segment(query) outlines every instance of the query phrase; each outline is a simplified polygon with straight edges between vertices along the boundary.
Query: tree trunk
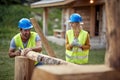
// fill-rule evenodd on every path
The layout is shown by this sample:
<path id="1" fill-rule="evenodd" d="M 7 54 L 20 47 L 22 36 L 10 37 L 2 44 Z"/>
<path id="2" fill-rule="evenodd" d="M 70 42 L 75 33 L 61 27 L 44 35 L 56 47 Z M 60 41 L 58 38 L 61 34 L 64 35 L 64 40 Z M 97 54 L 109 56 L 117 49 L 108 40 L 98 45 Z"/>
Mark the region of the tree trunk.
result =
<path id="1" fill-rule="evenodd" d="M 105 61 L 107 65 L 115 69 L 120 70 L 120 0 L 106 0 L 106 6 L 107 20 L 107 41 L 108 43 L 107 48 Z"/>

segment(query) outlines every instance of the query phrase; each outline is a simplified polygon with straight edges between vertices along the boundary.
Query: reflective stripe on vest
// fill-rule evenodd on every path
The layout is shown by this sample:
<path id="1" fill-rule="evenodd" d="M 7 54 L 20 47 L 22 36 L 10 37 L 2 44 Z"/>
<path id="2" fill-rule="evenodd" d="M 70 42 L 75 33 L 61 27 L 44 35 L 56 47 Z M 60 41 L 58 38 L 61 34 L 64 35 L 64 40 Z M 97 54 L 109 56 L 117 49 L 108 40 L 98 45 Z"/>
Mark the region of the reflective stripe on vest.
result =
<path id="1" fill-rule="evenodd" d="M 88 58 L 89 50 L 82 50 L 81 52 L 80 48 L 75 47 L 74 46 L 72 50 L 66 50 L 66 61 L 78 64 L 83 64 L 88 63 Z M 87 32 L 83 30 L 81 30 L 79 35 L 78 38 L 80 44 L 83 45 L 85 44 L 87 38 L 88 32 Z M 68 30 L 67 33 L 69 43 L 71 44 L 74 39 L 74 35 L 73 30 Z"/>
<path id="2" fill-rule="evenodd" d="M 35 40 L 37 33 L 33 32 L 31 32 L 30 35 L 30 39 L 29 40 L 26 48 L 28 48 L 35 47 L 36 43 Z M 14 38 L 16 46 L 17 48 L 21 47 L 20 48 L 24 49 L 23 43 L 21 39 L 20 33 L 18 33 Z"/>
<path id="3" fill-rule="evenodd" d="M 70 56 L 66 54 L 67 57 L 71 59 L 84 59 L 88 57 L 87 55 L 83 56 Z"/>

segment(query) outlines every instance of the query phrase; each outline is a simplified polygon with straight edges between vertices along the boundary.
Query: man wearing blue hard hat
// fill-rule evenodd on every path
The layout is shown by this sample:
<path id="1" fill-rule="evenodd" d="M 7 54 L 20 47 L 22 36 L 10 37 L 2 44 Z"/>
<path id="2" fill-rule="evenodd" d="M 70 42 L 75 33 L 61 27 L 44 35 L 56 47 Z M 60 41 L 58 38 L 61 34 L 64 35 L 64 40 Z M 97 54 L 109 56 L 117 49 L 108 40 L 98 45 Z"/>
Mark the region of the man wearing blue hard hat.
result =
<path id="1" fill-rule="evenodd" d="M 77 64 L 84 64 L 88 63 L 88 59 L 90 46 L 90 41 L 88 32 L 82 29 L 81 24 L 83 24 L 83 20 L 81 16 L 77 13 L 73 13 L 70 17 L 69 20 L 69 24 L 70 22 L 71 29 L 66 32 L 66 61 Z"/>
<path id="2" fill-rule="evenodd" d="M 31 29 L 32 27 L 33 29 L 33 26 L 29 19 L 25 18 L 23 18 L 19 20 L 18 27 L 20 31 L 20 33 L 16 34 L 12 39 L 10 43 L 9 53 L 9 57 L 11 57 L 11 58 L 16 56 L 20 56 L 21 54 L 21 50 L 20 49 L 24 50 L 24 54 L 26 54 L 30 51 L 42 52 L 40 51 L 42 51 L 42 47 L 41 40 L 39 36 L 36 32 L 32 32 Z"/>

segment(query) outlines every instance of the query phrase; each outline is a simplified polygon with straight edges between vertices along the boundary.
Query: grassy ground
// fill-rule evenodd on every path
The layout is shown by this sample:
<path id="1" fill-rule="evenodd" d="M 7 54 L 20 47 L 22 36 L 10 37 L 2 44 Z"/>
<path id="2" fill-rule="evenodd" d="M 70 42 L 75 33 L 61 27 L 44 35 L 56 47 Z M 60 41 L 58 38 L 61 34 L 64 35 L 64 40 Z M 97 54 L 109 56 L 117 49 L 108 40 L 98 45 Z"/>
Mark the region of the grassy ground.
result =
<path id="1" fill-rule="evenodd" d="M 0 80 L 14 80 L 14 58 L 9 58 L 8 53 L 8 49 L 9 41 L 3 41 L 8 44 L 4 45 L 1 43 L 2 45 L 2 47 L 0 47 L 0 51 L 1 49 L 0 54 Z M 104 63 L 104 59 L 105 49 L 102 49 L 98 50 L 90 50 L 89 63 L 90 64 L 103 64 Z M 63 46 L 59 46 L 50 42 L 49 42 L 52 48 L 55 52 L 58 58 L 65 59 L 65 47 Z M 43 48 L 43 54 L 46 54 L 46 52 Z"/>

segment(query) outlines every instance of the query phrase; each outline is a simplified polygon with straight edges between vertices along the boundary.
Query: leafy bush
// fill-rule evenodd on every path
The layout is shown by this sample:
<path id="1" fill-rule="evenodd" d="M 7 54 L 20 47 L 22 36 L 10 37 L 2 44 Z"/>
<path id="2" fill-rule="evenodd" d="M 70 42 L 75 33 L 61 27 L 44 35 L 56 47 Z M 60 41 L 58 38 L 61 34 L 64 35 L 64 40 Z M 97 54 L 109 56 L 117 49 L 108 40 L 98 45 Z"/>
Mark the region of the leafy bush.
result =
<path id="1" fill-rule="evenodd" d="M 4 26 L 12 26 L 17 25 L 18 21 L 22 18 L 24 17 L 28 18 L 32 15 L 30 15 L 31 11 L 29 7 L 25 6 L 15 5 L 11 6 L 4 6 L 0 7 L 0 12 L 3 14 L 0 14 L 0 19 L 2 22 L 0 24 L 2 24 Z M 1 11 L 1 9 L 2 9 L 2 10 Z"/>
<path id="2" fill-rule="evenodd" d="M 0 17 L 0 36 L 1 40 L 2 38 L 6 39 L 10 39 L 13 35 L 17 33 L 19 30 L 17 30 L 18 28 L 17 29 L 18 22 L 20 19 L 24 17 L 29 18 L 32 16 L 31 13 L 31 9 L 27 6 L 15 5 L 11 5 L 13 6 L 0 6 L 0 14 L 1 12 Z"/>
<path id="3" fill-rule="evenodd" d="M 49 10 L 49 14 L 48 18 L 49 16 L 48 23 L 48 28 L 49 26 L 48 34 L 51 35 L 53 34 L 53 29 L 57 29 L 55 28 L 60 29 L 61 29 L 61 10 L 58 8 L 50 8 Z M 56 24 L 56 28 L 55 26 Z M 59 21 L 56 21 L 57 20 Z"/>
<path id="4" fill-rule="evenodd" d="M 18 23 L 19 20 L 24 17 L 29 18 L 35 16 L 35 15 L 30 14 L 33 12 L 41 15 L 42 18 L 42 15 L 43 9 L 35 8 L 37 9 L 32 9 L 28 6 L 19 5 L 15 5 L 5 6 L 1 5 L 0 8 L 0 14 L 1 12 L 0 17 L 0 31 L 1 35 L 0 33 L 0 38 L 9 38 L 7 39 L 12 38 L 10 37 L 14 35 L 12 34 L 16 34 L 18 32 L 17 28 L 18 29 L 17 27 Z M 50 10 L 49 8 L 48 23 L 48 35 L 52 35 L 53 33 L 53 29 L 58 28 L 56 29 L 60 29 L 61 27 L 61 10 L 57 8 L 51 8 Z M 43 20 L 39 21 L 39 23 L 42 29 L 42 21 Z M 57 27 L 54 27 L 54 25 L 57 25 Z M 59 21 L 54 21 L 57 19 Z"/>
<path id="5" fill-rule="evenodd" d="M 0 4 L 3 5 L 7 5 L 16 4 L 20 4 L 22 0 L 0 0 Z"/>

